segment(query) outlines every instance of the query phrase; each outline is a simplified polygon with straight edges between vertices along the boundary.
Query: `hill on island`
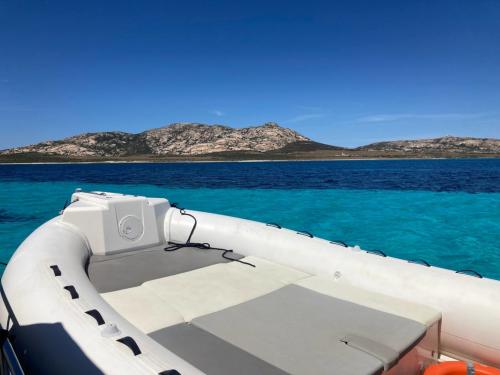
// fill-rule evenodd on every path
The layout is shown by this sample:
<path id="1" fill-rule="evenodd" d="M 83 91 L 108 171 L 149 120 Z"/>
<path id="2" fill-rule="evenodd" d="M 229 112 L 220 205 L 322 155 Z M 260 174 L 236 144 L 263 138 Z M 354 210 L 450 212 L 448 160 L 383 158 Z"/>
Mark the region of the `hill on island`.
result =
<path id="1" fill-rule="evenodd" d="M 67 161 L 146 160 L 154 161 L 167 160 L 237 160 L 260 159 L 278 160 L 297 159 L 376 158 L 413 157 L 417 158 L 434 157 L 466 157 L 473 156 L 500 157 L 500 139 L 460 137 L 449 136 L 431 139 L 391 141 L 375 143 L 353 149 L 319 143 L 293 130 L 271 122 L 260 126 L 241 128 L 236 128 L 220 125 L 210 125 L 195 123 L 177 123 L 135 134 L 119 131 L 88 133 L 78 135 L 59 140 L 53 140 L 0 151 L 0 162 Z"/>

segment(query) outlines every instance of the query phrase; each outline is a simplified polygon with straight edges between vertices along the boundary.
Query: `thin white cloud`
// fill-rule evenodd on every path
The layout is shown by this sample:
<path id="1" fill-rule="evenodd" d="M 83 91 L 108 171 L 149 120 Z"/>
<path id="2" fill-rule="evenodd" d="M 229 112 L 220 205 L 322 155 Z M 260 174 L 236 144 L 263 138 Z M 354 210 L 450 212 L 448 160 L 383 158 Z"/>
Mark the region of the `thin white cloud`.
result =
<path id="1" fill-rule="evenodd" d="M 212 110 L 211 113 L 216 116 L 220 117 L 225 116 L 225 112 L 218 110 Z"/>
<path id="2" fill-rule="evenodd" d="M 373 123 L 392 122 L 409 119 L 424 119 L 428 120 L 451 119 L 461 120 L 464 119 L 471 119 L 480 118 L 489 114 L 485 113 L 439 113 L 427 114 L 405 113 L 400 113 L 398 114 L 381 114 L 366 116 L 357 119 L 356 122 L 361 123 Z"/>
<path id="3" fill-rule="evenodd" d="M 287 120 L 283 121 L 283 123 L 296 123 L 305 121 L 317 118 L 320 118 L 325 117 L 325 114 L 321 113 L 312 113 L 310 114 L 304 114 L 296 116 Z"/>

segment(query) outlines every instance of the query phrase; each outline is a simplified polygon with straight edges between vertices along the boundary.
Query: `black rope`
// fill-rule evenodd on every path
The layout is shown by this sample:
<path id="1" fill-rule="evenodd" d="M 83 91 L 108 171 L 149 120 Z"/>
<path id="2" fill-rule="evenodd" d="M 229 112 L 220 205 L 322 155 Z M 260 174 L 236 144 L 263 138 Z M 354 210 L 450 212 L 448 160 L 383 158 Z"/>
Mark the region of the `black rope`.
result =
<path id="1" fill-rule="evenodd" d="M 181 215 L 188 216 L 192 218 L 194 222 L 193 226 L 186 242 L 182 243 L 168 242 L 169 246 L 163 249 L 169 252 L 178 250 L 184 248 L 190 247 L 205 250 L 213 250 L 222 251 L 222 257 L 225 259 L 247 265 L 255 268 L 255 265 L 241 260 L 229 257 L 227 254 L 235 252 L 231 249 L 228 249 L 213 247 L 208 243 L 201 243 L 191 242 L 191 239 L 194 233 L 197 226 L 197 220 L 194 216 L 190 214 L 185 212 L 185 209 L 179 208 Z"/>
<path id="2" fill-rule="evenodd" d="M 67 208 L 72 204 L 78 201 L 78 199 L 73 200 L 75 201 L 70 201 L 69 197 L 68 200 L 67 198 L 63 207 L 61 211 L 60 209 L 60 214 L 62 215 L 66 209 Z"/>
<path id="3" fill-rule="evenodd" d="M 66 199 L 65 203 L 64 204 L 63 209 L 60 211 L 63 211 L 68 207 L 70 203 L 69 199 Z"/>

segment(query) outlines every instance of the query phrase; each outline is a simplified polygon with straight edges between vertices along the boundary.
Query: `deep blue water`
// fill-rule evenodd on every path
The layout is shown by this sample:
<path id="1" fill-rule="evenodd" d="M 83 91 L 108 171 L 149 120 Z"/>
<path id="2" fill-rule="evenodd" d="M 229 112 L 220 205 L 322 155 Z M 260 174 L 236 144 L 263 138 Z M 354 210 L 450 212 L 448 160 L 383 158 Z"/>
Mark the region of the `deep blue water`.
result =
<path id="1" fill-rule="evenodd" d="M 476 159 L 472 160 L 412 160 L 222 163 L 122 164 L 92 164 L 0 165 L 0 260 L 7 260 L 22 240 L 40 224 L 56 215 L 75 188 L 80 187 L 86 190 L 104 190 L 144 195 L 165 197 L 188 208 L 208 211 L 268 222 L 277 222 L 289 228 L 307 230 L 318 236 L 330 239 L 339 239 L 366 249 L 380 249 L 390 255 L 406 259 L 422 258 L 434 265 L 454 269 L 472 268 L 491 278 L 500 279 L 500 159 Z"/>
<path id="2" fill-rule="evenodd" d="M 182 163 L 86 164 L 12 165 L 1 165 L 0 170 L 0 181 L 48 182 L 71 181 L 111 184 L 148 184 L 161 186 L 198 188 L 287 189 L 372 189 L 445 191 L 463 191 L 472 193 L 483 192 L 500 192 L 500 161 L 495 159 L 461 159 L 459 160 L 403 160 L 272 162 L 222 163 Z"/>

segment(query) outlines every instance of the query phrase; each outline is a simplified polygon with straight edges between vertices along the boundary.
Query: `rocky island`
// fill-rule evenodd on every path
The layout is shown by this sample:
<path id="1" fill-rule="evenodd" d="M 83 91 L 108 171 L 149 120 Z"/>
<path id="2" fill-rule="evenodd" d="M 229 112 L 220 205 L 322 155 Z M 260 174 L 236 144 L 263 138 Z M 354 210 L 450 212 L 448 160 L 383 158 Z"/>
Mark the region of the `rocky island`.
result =
<path id="1" fill-rule="evenodd" d="M 210 125 L 195 123 L 176 123 L 163 127 L 149 130 L 136 134 L 118 131 L 81 134 L 60 140 L 49 141 L 0 151 L 0 162 L 101 161 L 174 161 L 191 160 L 195 161 L 212 160 L 272 160 L 378 158 L 420 158 L 443 157 L 500 157 L 500 139 L 446 137 L 431 139 L 380 142 L 356 148 L 347 148 L 319 143 L 290 129 L 282 127 L 275 123 L 267 123 L 257 127 L 236 128 L 220 125 Z"/>

